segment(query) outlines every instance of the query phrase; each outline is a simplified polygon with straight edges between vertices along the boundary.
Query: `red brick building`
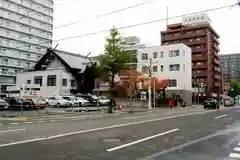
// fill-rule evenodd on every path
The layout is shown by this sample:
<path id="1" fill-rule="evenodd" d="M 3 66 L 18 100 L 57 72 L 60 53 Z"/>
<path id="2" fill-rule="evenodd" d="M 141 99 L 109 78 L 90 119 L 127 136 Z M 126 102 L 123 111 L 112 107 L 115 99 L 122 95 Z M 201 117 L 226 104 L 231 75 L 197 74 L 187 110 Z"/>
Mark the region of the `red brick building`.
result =
<path id="1" fill-rule="evenodd" d="M 167 26 L 167 30 L 161 32 L 161 41 L 162 45 L 165 45 L 177 43 L 184 43 L 192 49 L 192 63 L 193 87 L 195 86 L 194 83 L 197 84 L 203 83 L 205 87 L 205 93 L 222 93 L 222 79 L 220 67 L 219 51 L 219 36 L 215 30 L 211 26 L 209 22 L 205 22 L 203 23 L 186 24 L 182 23 L 172 24 Z M 201 19 L 201 17 L 195 17 L 197 20 Z"/>

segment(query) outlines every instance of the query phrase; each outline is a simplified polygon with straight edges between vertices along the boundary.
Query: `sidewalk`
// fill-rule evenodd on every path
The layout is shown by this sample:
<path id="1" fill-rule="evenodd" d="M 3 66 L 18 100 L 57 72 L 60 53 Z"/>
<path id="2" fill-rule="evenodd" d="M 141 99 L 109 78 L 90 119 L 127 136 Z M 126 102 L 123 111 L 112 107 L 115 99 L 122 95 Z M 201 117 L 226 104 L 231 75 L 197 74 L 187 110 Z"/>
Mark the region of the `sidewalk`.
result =
<path id="1" fill-rule="evenodd" d="M 108 110 L 104 110 L 97 112 L 98 111 L 86 112 L 78 112 L 77 108 L 69 108 L 69 111 L 66 110 L 62 108 L 46 108 L 48 109 L 40 110 L 38 113 L 36 110 L 32 111 L 26 111 L 20 112 L 22 111 L 4 112 L 5 111 L 0 112 L 0 117 L 5 118 L 13 118 L 24 119 L 35 118 L 39 118 L 44 117 L 42 118 L 55 117 L 62 117 L 81 116 L 88 116 L 90 117 L 95 116 L 108 115 L 107 111 Z M 200 105 L 199 105 L 194 107 L 192 106 L 187 106 L 183 108 L 181 107 L 172 107 L 174 108 L 164 107 L 152 108 L 152 111 L 158 110 L 156 111 L 162 110 L 164 111 L 172 109 L 171 110 L 179 109 L 181 110 L 185 109 L 200 108 L 204 106 Z M 149 112 L 149 111 L 148 107 L 134 107 L 133 105 L 132 110 L 133 115 L 134 113 Z M 119 110 L 114 111 L 112 114 L 108 114 L 110 115 L 123 114 L 127 114 L 129 113 L 129 109 L 130 107 L 125 106 L 125 107 L 118 111 Z M 74 112 L 71 111 L 73 110 Z"/>

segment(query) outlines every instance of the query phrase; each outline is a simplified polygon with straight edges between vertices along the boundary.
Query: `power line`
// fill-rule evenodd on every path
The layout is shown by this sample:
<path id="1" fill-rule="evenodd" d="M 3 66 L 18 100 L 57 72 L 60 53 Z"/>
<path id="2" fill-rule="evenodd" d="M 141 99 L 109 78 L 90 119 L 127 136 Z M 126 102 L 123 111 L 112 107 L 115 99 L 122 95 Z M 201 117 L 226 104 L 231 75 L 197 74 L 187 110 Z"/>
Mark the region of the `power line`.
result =
<path id="1" fill-rule="evenodd" d="M 91 19 L 95 19 L 99 18 L 113 14 L 124 11 L 130 9 L 131 9 L 144 5 L 151 3 L 155 1 L 158 1 L 156 0 L 150 0 L 145 2 L 139 3 L 135 5 L 130 6 L 116 10 L 103 14 L 99 15 L 89 18 L 85 19 L 87 20 Z M 78 21 L 72 22 L 65 24 L 52 28 L 55 29 L 61 28 L 63 27 L 70 26 L 75 24 L 80 23 L 85 20 L 82 20 Z"/>
<path id="2" fill-rule="evenodd" d="M 120 30 L 128 28 L 131 28 L 143 25 L 151 24 L 154 23 L 167 20 L 184 17 L 184 16 L 188 16 L 192 15 L 197 14 L 208 12 L 214 11 L 227 8 L 237 5 L 239 4 L 235 4 L 233 5 L 228 5 L 214 8 L 200 11 L 196 12 L 189 13 L 175 16 L 167 18 L 160 19 L 151 21 L 144 22 L 130 25 L 116 28 L 119 30 Z M 51 42 L 57 42 L 71 39 L 79 38 L 93 35 L 102 33 L 107 32 L 109 32 L 109 29 L 105 30 L 103 30 L 95 32 L 88 33 L 76 36 L 68 37 L 56 40 L 54 40 Z M 51 41 L 47 41 L 45 42 L 34 44 L 36 45 L 49 43 Z M 29 45 L 24 45 L 22 46 L 16 47 L 15 49 L 21 48 Z"/>
<path id="3" fill-rule="evenodd" d="M 204 10 L 196 12 L 189 13 L 180 15 L 167 18 L 160 19 L 151 21 L 144 22 L 130 25 L 116 28 L 119 30 L 123 29 L 130 28 L 138 26 L 145 25 L 158 22 L 172 19 L 179 18 L 186 16 L 197 14 L 213 11 L 219 10 L 222 9 L 228 8 L 234 5 L 225 5 L 227 6 L 223 6 L 215 8 Z M 97 34 L 107 32 L 110 30 L 108 29 L 109 30 L 105 30 L 89 33 L 88 33 L 81 35 L 70 37 L 60 39 L 56 40 L 53 40 L 53 42 L 57 42 L 66 40 L 71 39 L 73 39 L 83 37 Z"/>

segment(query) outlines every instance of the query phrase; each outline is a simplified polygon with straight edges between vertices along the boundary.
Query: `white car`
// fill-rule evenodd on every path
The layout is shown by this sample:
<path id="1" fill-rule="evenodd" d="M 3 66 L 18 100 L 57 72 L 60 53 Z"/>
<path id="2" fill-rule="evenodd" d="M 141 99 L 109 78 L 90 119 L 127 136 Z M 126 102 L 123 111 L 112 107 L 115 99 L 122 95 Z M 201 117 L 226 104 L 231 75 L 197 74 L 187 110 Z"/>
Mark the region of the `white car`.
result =
<path id="1" fill-rule="evenodd" d="M 100 96 L 98 99 L 101 105 L 107 105 L 108 104 L 110 100 L 103 96 Z"/>
<path id="2" fill-rule="evenodd" d="M 77 101 L 78 101 L 80 106 L 87 106 L 89 103 L 89 101 L 81 97 L 75 97 Z"/>
<path id="3" fill-rule="evenodd" d="M 79 105 L 79 103 L 74 96 L 63 96 L 61 97 L 71 102 L 73 107 L 78 107 Z"/>
<path id="4" fill-rule="evenodd" d="M 67 100 L 60 96 L 55 96 L 57 97 L 50 97 L 46 99 L 45 104 L 47 106 L 56 106 L 57 108 L 62 107 L 68 107 L 72 106 L 72 105 L 71 101 Z"/>

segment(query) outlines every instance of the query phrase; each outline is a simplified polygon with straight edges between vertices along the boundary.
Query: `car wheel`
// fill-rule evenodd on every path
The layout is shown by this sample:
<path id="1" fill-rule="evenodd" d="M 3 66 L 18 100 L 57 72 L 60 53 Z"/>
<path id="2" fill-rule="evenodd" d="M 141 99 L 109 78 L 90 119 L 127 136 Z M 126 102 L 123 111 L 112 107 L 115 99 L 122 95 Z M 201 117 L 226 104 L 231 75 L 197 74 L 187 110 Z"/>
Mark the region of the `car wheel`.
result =
<path id="1" fill-rule="evenodd" d="M 57 103 L 56 107 L 59 108 L 60 108 L 60 103 Z"/>
<path id="2" fill-rule="evenodd" d="M 44 108 L 48 108 L 49 107 L 49 103 L 45 103 Z"/>

